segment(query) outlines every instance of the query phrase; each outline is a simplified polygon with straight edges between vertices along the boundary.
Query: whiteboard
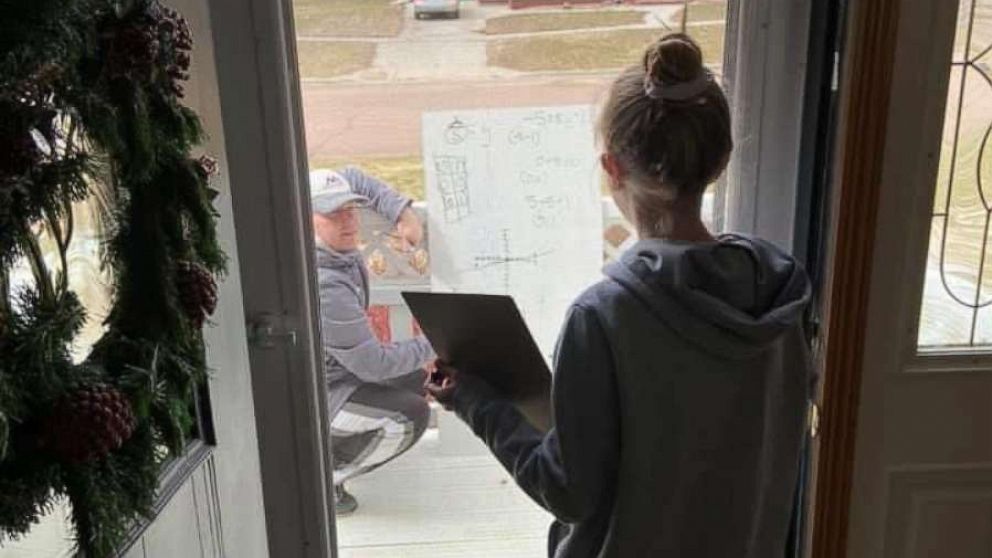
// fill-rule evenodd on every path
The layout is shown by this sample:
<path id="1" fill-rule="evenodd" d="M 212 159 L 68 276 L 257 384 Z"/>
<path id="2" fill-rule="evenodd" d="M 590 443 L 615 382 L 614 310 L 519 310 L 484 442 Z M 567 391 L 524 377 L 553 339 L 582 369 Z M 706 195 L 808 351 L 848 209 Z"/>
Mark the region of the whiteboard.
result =
<path id="1" fill-rule="evenodd" d="M 603 260 L 602 217 L 599 171 L 593 131 L 593 108 L 589 106 L 562 106 L 558 107 L 473 110 L 427 113 L 423 115 L 423 151 L 429 218 L 432 289 L 436 291 L 513 295 L 542 352 L 550 358 L 567 309 L 576 296 L 600 278 Z"/>

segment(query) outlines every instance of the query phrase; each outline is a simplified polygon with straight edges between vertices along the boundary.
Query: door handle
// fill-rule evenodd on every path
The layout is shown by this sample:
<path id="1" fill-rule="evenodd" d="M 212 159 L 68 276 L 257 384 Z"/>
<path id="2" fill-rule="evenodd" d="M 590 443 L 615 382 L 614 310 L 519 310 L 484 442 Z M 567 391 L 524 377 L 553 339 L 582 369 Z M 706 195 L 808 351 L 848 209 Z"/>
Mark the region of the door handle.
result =
<path id="1" fill-rule="evenodd" d="M 297 343 L 297 331 L 293 329 L 283 329 L 276 323 L 281 321 L 271 314 L 263 313 L 254 316 L 247 321 L 246 326 L 249 345 L 256 348 L 270 349 L 279 344 L 287 344 L 294 347 Z"/>
<path id="2" fill-rule="evenodd" d="M 811 438 L 815 440 L 818 436 L 820 429 L 820 424 L 821 420 L 820 409 L 817 403 L 813 402 L 810 402 L 808 410 L 808 431 Z"/>

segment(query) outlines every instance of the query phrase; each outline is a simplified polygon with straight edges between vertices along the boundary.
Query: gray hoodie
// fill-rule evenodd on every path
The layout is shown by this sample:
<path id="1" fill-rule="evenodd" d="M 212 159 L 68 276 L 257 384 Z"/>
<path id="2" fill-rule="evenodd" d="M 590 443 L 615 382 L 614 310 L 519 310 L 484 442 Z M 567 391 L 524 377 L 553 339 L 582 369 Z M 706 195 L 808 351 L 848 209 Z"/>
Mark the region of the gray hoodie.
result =
<path id="1" fill-rule="evenodd" d="M 429 344 L 422 336 L 396 343 L 381 343 L 374 334 L 368 322 L 367 311 L 369 304 L 369 277 L 362 255 L 356 251 L 345 253 L 338 252 L 318 242 L 316 257 L 321 307 L 321 324 L 324 353 L 324 367 L 328 396 L 329 416 L 333 417 L 354 391 L 364 383 L 382 383 L 414 371 L 435 356 Z M 398 194 L 383 183 L 351 167 L 339 172 L 348 182 L 354 192 L 369 199 L 371 208 L 391 222 L 395 224 L 401 214 L 411 202 Z"/>
<path id="2" fill-rule="evenodd" d="M 807 407 L 813 376 L 800 321 L 811 294 L 805 271 L 789 256 L 765 241 L 732 235 L 713 243 L 681 243 L 643 239 L 606 271 L 608 278 L 581 295 L 570 310 L 556 352 L 553 394 L 555 428 L 545 434 L 533 429 L 514 407 L 485 393 L 485 387 L 471 380 L 454 393 L 454 407 L 534 500 L 557 516 L 549 538 L 549 555 L 559 557 L 777 558 L 783 556 L 797 481 Z"/>

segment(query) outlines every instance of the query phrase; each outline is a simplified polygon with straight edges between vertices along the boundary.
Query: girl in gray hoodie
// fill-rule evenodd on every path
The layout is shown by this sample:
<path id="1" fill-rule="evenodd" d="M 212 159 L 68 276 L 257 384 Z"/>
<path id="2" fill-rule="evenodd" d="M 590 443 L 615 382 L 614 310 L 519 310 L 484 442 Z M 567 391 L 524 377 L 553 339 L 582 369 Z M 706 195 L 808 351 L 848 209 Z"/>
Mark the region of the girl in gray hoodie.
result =
<path id="1" fill-rule="evenodd" d="M 567 316 L 555 357 L 553 392 L 554 427 L 546 433 L 535 429 L 517 410 L 474 375 L 458 373 L 458 362 L 442 364 L 443 384 L 429 386 L 436 398 L 457 413 L 483 439 L 525 492 L 557 517 L 549 536 L 549 557 L 592 557 L 778 558 L 784 556 L 813 376 L 800 320 L 811 296 L 808 278 L 794 258 L 766 241 L 739 235 L 712 236 L 700 217 L 703 192 L 724 170 L 732 148 L 730 116 L 724 93 L 704 67 L 699 46 L 685 34 L 665 36 L 647 50 L 642 64 L 627 70 L 614 82 L 599 123 L 605 151 L 601 158 L 616 204 L 639 231 L 640 241 L 605 271 L 607 278 L 578 297 Z"/>

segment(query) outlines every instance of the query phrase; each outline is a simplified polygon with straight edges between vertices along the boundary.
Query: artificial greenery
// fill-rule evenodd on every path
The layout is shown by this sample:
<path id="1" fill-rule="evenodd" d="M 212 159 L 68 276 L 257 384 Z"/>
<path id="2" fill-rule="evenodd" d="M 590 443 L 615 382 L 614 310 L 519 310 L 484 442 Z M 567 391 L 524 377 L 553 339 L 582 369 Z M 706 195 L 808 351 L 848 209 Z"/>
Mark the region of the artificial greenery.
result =
<path id="1" fill-rule="evenodd" d="M 182 452 L 192 425 L 193 391 L 206 374 L 201 326 L 217 300 L 212 277 L 223 272 L 225 260 L 215 236 L 214 192 L 208 185 L 213 163 L 190 153 L 203 136 L 197 116 L 181 104 L 193 40 L 182 16 L 152 0 L 0 0 L 0 541 L 21 537 L 63 498 L 71 503 L 75 542 L 82 556 L 113 556 L 130 529 L 150 511 L 163 461 Z M 112 279 L 112 303 L 103 335 L 83 361 L 73 361 L 72 349 L 86 318 L 85 309 L 69 284 L 69 250 L 74 228 L 73 207 L 85 201 L 101 207 L 103 266 Z M 116 421 L 116 427 L 60 441 L 75 413 L 87 413 L 94 426 Z M 30 269 L 30 281 L 13 284 L 15 269 Z"/>

